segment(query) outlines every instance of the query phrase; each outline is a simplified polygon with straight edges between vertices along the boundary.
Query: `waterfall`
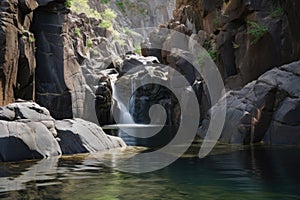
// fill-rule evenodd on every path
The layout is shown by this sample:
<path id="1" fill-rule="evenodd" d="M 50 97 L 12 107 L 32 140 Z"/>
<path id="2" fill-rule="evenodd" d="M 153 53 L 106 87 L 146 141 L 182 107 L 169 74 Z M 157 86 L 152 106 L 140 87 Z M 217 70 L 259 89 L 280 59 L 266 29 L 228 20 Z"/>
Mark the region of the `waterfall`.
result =
<path id="1" fill-rule="evenodd" d="M 115 80 L 111 80 L 112 92 L 113 90 L 112 95 L 113 97 L 118 104 L 120 109 L 119 115 L 118 117 L 117 115 L 118 119 L 114 119 L 120 124 L 135 124 L 135 123 L 129 111 L 126 106 L 122 100 L 119 96 L 118 91 L 116 88 L 115 84 Z"/>

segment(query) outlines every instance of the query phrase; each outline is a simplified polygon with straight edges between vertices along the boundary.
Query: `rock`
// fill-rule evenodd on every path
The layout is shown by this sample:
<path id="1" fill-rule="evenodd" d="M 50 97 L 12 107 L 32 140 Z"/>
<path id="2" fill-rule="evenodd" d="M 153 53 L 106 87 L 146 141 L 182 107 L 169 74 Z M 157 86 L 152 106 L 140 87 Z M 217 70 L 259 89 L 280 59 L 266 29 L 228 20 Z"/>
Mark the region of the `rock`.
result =
<path id="1" fill-rule="evenodd" d="M 100 79 L 98 85 L 98 87 L 95 93 L 96 97 L 95 102 L 95 109 L 97 117 L 98 123 L 102 126 L 110 124 L 114 124 L 114 119 L 113 121 L 112 114 L 113 98 L 112 93 L 113 93 L 111 84 L 110 80 L 108 76 L 103 75 Z"/>
<path id="2" fill-rule="evenodd" d="M 35 67 L 34 44 L 34 37 L 30 31 L 30 23 L 32 20 L 32 12 L 30 12 L 36 8 L 36 1 L 32 0 L 21 1 L 13 0 L 2 0 L 0 6 L 0 47 L 1 45 L 0 54 L 0 106 L 2 106 L 14 102 L 15 99 L 21 98 L 27 100 L 32 100 L 34 97 L 34 85 L 33 80 Z"/>
<path id="3" fill-rule="evenodd" d="M 300 61 L 272 69 L 264 74 L 256 81 L 250 83 L 240 90 L 228 92 L 224 98 L 217 105 L 213 106 L 210 112 L 210 116 L 223 104 L 227 101 L 226 105 L 227 109 L 225 124 L 219 140 L 226 143 L 245 144 L 260 142 L 265 142 L 271 144 L 300 144 L 300 121 L 298 116 L 300 115 L 300 90 L 298 86 L 300 79 L 299 70 L 300 72 Z M 199 130 L 199 133 L 203 138 L 209 122 L 209 118 L 207 118 Z"/>
<path id="4" fill-rule="evenodd" d="M 94 152 L 106 150 L 114 148 L 125 147 L 126 145 L 122 139 L 113 136 L 109 136 L 105 134 L 101 128 L 95 124 L 79 119 L 66 119 L 68 120 L 57 121 L 55 125 L 56 129 L 58 133 L 58 137 L 60 138 L 59 143 L 63 154 L 89 153 Z"/>
<path id="5" fill-rule="evenodd" d="M 46 108 L 42 107 L 35 103 L 31 102 L 17 102 L 0 108 L 0 161 L 18 161 L 30 159 L 38 159 L 65 154 L 87 153 L 127 146 L 122 139 L 115 137 L 106 135 L 99 126 L 90 122 L 80 119 L 72 119 L 59 121 L 55 121 L 50 115 L 50 113 Z"/>
<path id="6" fill-rule="evenodd" d="M 271 122 L 269 130 L 266 133 L 265 138 L 264 136 L 264 141 L 269 144 L 278 144 L 299 145 L 300 143 L 300 136 L 299 132 L 300 128 L 300 120 L 299 116 L 300 110 L 300 98 L 293 98 L 287 97 L 281 104 L 281 106 L 275 111 L 272 122 Z"/>
<path id="7" fill-rule="evenodd" d="M 35 33 L 37 47 L 36 54 L 37 61 L 36 76 L 36 102 L 47 108 L 55 119 L 71 118 L 73 117 L 72 108 L 72 88 L 68 87 L 65 78 L 70 70 L 74 70 L 74 74 L 76 77 L 76 68 L 71 65 L 64 69 L 65 65 L 64 66 L 65 59 L 64 38 L 62 37 L 65 18 L 67 12 L 62 3 L 52 3 L 47 6 L 38 8 L 34 13 L 32 28 L 34 35 Z"/>
<path id="8" fill-rule="evenodd" d="M 0 108 L 0 131 L 0 161 L 17 161 L 29 159 L 38 159 L 61 155 L 61 150 L 56 139 L 57 133 L 54 124 L 54 119 L 50 115 L 48 110 L 32 102 L 23 102 L 21 103 L 14 103 Z"/>
<path id="9" fill-rule="evenodd" d="M 124 60 L 122 65 L 121 65 L 119 74 L 122 75 L 130 71 L 130 70 L 134 70 L 134 67 L 136 67 L 149 64 L 159 63 L 158 59 L 156 57 L 152 56 L 148 56 L 146 57 L 135 54 L 127 54 Z"/>
<path id="10" fill-rule="evenodd" d="M 299 18 L 299 13 L 295 8 L 300 5 L 298 0 L 284 1 L 258 1 L 254 0 L 250 1 L 230 0 L 226 1 L 212 0 L 198 0 L 194 1 L 190 0 L 178 0 L 174 12 L 174 20 L 170 20 L 168 27 L 172 29 L 182 24 L 188 27 L 194 27 L 193 32 L 195 34 L 199 31 L 204 31 L 209 35 L 215 35 L 217 43 L 217 49 L 206 49 L 211 52 L 216 52 L 216 63 L 225 82 L 227 88 L 235 89 L 243 87 L 248 83 L 256 79 L 261 75 L 274 67 L 280 66 L 286 63 L 290 63 L 299 59 L 300 51 L 300 38 L 298 33 L 300 28 L 299 24 L 295 19 Z M 267 29 L 262 35 L 256 34 L 250 34 L 251 31 L 260 31 L 263 29 Z M 253 22 L 258 25 L 255 27 L 251 26 L 249 22 Z M 200 44 L 205 45 L 200 39 Z"/>

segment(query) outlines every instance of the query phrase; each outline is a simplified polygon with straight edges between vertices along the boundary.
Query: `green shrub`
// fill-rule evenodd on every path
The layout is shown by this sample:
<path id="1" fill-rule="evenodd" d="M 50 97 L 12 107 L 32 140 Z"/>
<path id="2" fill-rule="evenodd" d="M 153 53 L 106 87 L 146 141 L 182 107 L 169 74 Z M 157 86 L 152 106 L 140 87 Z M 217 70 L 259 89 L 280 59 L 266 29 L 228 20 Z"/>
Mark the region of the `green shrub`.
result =
<path id="1" fill-rule="evenodd" d="M 211 41 L 207 39 L 208 40 L 205 40 L 203 44 L 203 48 L 205 48 L 206 49 L 208 54 L 214 62 L 217 60 L 217 51 L 215 46 L 213 45 L 212 45 Z"/>
<path id="2" fill-rule="evenodd" d="M 125 7 L 122 1 L 117 1 L 116 4 L 119 9 L 123 12 L 125 12 Z"/>
<path id="3" fill-rule="evenodd" d="M 113 22 L 117 16 L 117 15 L 114 11 L 110 9 L 107 9 L 103 12 L 102 17 L 102 21 L 99 26 L 102 28 L 111 28 L 113 26 Z"/>
<path id="4" fill-rule="evenodd" d="M 106 20 L 102 20 L 102 22 L 98 25 L 102 28 L 106 28 L 107 29 L 112 27 L 113 26 L 112 22 Z"/>
<path id="5" fill-rule="evenodd" d="M 220 25 L 220 20 L 219 16 L 216 16 L 214 19 L 214 23 L 218 28 Z"/>
<path id="6" fill-rule="evenodd" d="M 77 37 L 82 37 L 80 30 L 78 27 L 75 27 L 74 32 Z"/>
<path id="7" fill-rule="evenodd" d="M 217 61 L 217 50 L 214 48 L 212 48 L 208 50 L 208 53 L 212 60 L 215 62 Z"/>
<path id="8" fill-rule="evenodd" d="M 142 54 L 141 49 L 141 45 L 140 44 L 136 44 L 134 47 L 134 53 L 136 53 L 140 55 Z"/>
<path id="9" fill-rule="evenodd" d="M 32 35 L 31 34 L 28 38 L 28 40 L 30 43 L 34 43 L 35 41 L 35 37 Z"/>
<path id="10" fill-rule="evenodd" d="M 102 17 L 104 20 L 108 20 L 113 21 L 117 16 L 117 14 L 111 9 L 109 8 L 105 10 L 102 16 Z"/>
<path id="11" fill-rule="evenodd" d="M 73 0 L 67 0 L 64 2 L 64 6 L 67 8 L 71 8 L 73 3 Z"/>
<path id="12" fill-rule="evenodd" d="M 263 25 L 261 25 L 256 22 L 250 21 L 248 21 L 248 23 L 249 29 L 247 33 L 252 37 L 252 38 L 251 44 L 256 44 L 268 31 L 268 27 L 267 27 Z"/>
<path id="13" fill-rule="evenodd" d="M 89 0 L 76 0 L 74 1 L 73 2 L 73 3 L 71 7 L 71 10 L 79 14 L 81 13 L 85 13 L 88 17 L 93 18 L 100 19 L 101 17 L 100 13 L 94 9 L 89 6 L 88 1 Z"/>
<path id="14" fill-rule="evenodd" d="M 86 44 L 87 47 L 90 48 L 93 46 L 93 42 L 89 39 L 87 39 Z"/>
<path id="15" fill-rule="evenodd" d="M 276 18 L 282 15 L 284 12 L 283 8 L 279 5 L 275 7 L 272 6 L 271 11 L 270 9 L 269 16 L 272 18 Z"/>

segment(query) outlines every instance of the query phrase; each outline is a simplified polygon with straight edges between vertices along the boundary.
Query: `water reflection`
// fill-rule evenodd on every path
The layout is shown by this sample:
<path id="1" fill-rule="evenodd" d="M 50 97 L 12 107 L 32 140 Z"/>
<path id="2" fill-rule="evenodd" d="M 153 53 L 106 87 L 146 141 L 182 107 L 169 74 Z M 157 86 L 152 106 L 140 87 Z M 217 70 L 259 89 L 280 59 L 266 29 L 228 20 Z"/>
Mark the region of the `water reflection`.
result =
<path id="1" fill-rule="evenodd" d="M 198 199 L 224 199 L 228 198 L 249 199 L 285 199 L 289 198 L 300 199 L 300 159 L 300 147 L 236 147 L 229 150 L 231 146 L 223 146 L 204 159 L 199 159 L 191 155 L 186 155 L 167 168 L 152 173 L 142 174 L 128 174 L 119 172 L 102 164 L 109 159 L 118 160 L 120 155 L 135 152 L 141 152 L 141 149 L 130 148 L 121 152 L 116 152 L 116 157 L 107 157 L 107 154 L 80 155 L 75 157 L 54 158 L 36 161 L 17 163 L 0 163 L 0 198 L 7 199 L 18 199 L 22 198 L 43 199 L 90 199 Z"/>

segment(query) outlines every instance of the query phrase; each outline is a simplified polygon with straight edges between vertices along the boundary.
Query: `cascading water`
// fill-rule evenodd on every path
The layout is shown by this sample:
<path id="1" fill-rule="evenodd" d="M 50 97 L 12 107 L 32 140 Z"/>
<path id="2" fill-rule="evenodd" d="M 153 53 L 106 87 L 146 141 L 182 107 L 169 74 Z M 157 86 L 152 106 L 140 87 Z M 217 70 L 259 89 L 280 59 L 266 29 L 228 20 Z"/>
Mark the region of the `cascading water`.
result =
<path id="1" fill-rule="evenodd" d="M 119 87 L 116 82 L 117 78 L 111 78 L 112 95 L 117 106 L 118 108 L 118 113 L 112 113 L 115 120 L 117 124 L 113 125 L 109 125 L 102 128 L 105 129 L 113 130 L 111 129 L 117 130 L 117 135 L 125 141 L 127 145 L 138 146 L 140 145 L 145 146 L 156 146 L 148 139 L 160 132 L 163 128 L 166 120 L 162 120 L 164 123 L 160 123 L 152 124 L 150 121 L 150 124 L 140 124 L 143 122 L 135 123 L 133 118 L 129 111 L 129 106 L 126 105 L 126 100 L 122 95 L 124 95 Z M 130 90 L 134 90 L 134 87 L 131 83 Z M 131 98 L 126 99 L 128 100 Z"/>
<path id="2" fill-rule="evenodd" d="M 119 94 L 115 84 L 115 80 L 111 80 L 111 84 L 113 93 L 113 97 L 118 104 L 120 111 L 119 116 L 113 116 L 119 118 L 114 120 L 120 124 L 129 124 L 133 125 L 136 124 L 133 119 L 126 106 L 122 100 L 119 96 Z"/>

